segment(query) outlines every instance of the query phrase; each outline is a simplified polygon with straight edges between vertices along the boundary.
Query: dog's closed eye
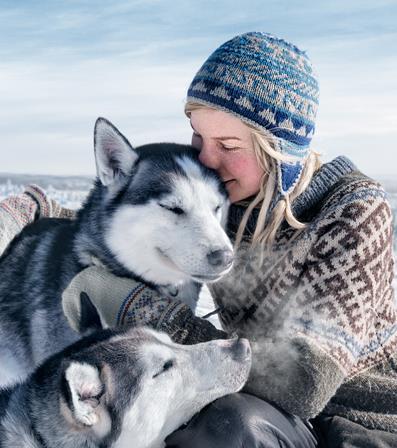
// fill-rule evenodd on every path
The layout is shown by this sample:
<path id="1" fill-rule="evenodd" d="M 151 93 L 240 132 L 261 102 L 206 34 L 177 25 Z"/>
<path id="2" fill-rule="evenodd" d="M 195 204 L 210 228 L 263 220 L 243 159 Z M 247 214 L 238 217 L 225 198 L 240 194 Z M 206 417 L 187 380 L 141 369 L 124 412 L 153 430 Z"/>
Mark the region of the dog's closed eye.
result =
<path id="1" fill-rule="evenodd" d="M 171 360 L 166 361 L 163 365 L 160 371 L 153 375 L 153 378 L 155 378 L 164 373 L 168 371 L 173 367 L 174 367 L 174 360 L 171 359 Z"/>
<path id="2" fill-rule="evenodd" d="M 159 206 L 177 215 L 181 215 L 185 214 L 185 212 L 181 207 L 175 206 L 170 206 L 163 204 L 160 203 Z"/>

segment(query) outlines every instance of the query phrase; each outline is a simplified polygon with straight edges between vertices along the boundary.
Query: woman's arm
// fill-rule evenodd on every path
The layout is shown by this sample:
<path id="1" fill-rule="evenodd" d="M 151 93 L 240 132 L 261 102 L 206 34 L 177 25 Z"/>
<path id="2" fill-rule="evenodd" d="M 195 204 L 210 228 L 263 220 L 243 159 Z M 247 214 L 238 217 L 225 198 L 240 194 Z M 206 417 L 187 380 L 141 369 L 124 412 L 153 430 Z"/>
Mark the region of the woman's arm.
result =
<path id="1" fill-rule="evenodd" d="M 73 218 L 75 213 L 73 210 L 63 208 L 59 204 L 47 197 L 45 192 L 39 186 L 31 184 L 27 187 L 23 193 L 16 195 L 10 196 L 0 202 L 0 256 L 11 241 L 25 226 L 37 219 L 43 217 L 50 217 Z"/>

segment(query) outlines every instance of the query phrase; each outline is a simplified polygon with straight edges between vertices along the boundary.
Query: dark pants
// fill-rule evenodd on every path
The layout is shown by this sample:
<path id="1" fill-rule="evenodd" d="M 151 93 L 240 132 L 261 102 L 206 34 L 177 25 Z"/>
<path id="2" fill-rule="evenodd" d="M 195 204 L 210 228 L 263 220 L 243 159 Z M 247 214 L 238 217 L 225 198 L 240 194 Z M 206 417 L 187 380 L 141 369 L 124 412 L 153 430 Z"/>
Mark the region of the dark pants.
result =
<path id="1" fill-rule="evenodd" d="M 379 430 L 366 428 L 357 423 L 351 421 L 339 416 L 327 417 L 321 416 L 315 419 L 316 428 L 320 429 L 321 433 L 325 440 L 327 448 L 393 448 L 397 447 L 397 434 Z"/>
<path id="2" fill-rule="evenodd" d="M 198 414 L 184 427 L 171 434 L 166 440 L 166 447 L 171 448 L 276 448 L 314 448 L 320 446 L 309 424 L 305 424 L 301 419 L 286 413 L 269 403 L 247 394 L 237 393 L 219 399 L 209 405 Z"/>

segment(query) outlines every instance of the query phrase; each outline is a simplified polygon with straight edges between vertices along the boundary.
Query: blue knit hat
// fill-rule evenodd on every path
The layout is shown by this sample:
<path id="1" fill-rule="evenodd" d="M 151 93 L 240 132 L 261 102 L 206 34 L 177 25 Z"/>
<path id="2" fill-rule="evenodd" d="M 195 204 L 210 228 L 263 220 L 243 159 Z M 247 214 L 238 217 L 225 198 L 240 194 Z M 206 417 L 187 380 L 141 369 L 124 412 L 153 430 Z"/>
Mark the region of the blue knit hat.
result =
<path id="1" fill-rule="evenodd" d="M 209 56 L 194 78 L 188 90 L 187 101 L 198 102 L 230 113 L 257 128 L 269 131 L 275 138 L 277 149 L 283 154 L 294 157 L 296 161 L 289 163 L 279 161 L 279 190 L 282 195 L 287 195 L 293 190 L 301 175 L 305 160 L 309 152 L 309 147 L 314 131 L 319 92 L 318 83 L 310 61 L 305 53 L 292 44 L 268 34 L 256 32 L 250 32 L 233 38 L 222 45 Z"/>

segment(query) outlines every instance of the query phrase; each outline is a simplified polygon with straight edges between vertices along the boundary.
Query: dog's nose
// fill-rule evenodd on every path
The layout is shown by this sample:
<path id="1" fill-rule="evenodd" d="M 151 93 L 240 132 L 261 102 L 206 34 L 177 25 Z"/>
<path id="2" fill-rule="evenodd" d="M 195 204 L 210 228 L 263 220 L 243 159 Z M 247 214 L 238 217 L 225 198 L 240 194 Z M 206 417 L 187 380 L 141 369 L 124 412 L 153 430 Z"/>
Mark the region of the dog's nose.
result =
<path id="1" fill-rule="evenodd" d="M 207 255 L 207 259 L 209 264 L 214 267 L 221 267 L 221 266 L 225 268 L 229 267 L 232 264 L 233 260 L 233 252 L 230 250 L 214 250 L 216 251 L 209 252 Z"/>

